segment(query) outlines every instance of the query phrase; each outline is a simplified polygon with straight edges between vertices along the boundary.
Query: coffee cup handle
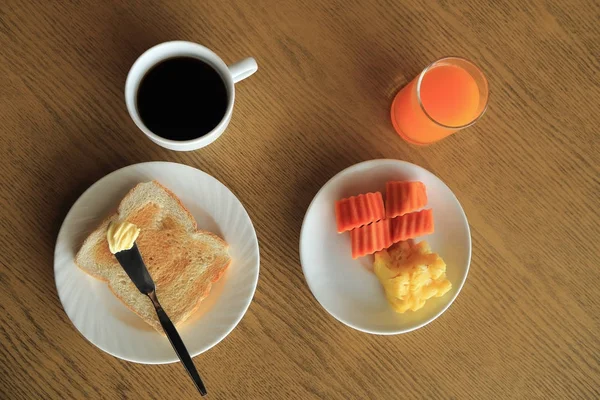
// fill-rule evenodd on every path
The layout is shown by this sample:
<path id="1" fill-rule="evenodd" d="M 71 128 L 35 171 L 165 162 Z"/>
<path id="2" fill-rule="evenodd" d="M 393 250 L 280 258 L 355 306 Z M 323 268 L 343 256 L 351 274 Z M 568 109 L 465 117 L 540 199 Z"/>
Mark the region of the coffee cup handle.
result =
<path id="1" fill-rule="evenodd" d="M 236 83 L 250 76 L 256 72 L 258 68 L 255 58 L 249 57 L 228 66 L 228 68 L 232 76 L 233 82 Z"/>

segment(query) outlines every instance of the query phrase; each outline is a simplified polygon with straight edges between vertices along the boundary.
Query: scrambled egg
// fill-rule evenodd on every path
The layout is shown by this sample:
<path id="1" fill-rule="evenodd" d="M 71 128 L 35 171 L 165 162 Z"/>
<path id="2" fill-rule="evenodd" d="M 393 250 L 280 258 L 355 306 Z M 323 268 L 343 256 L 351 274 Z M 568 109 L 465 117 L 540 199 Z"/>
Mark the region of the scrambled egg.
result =
<path id="1" fill-rule="evenodd" d="M 438 254 L 431 252 L 431 248 L 425 241 L 415 244 L 411 241 L 404 241 L 396 244 L 388 249 L 375 253 L 374 271 L 384 288 L 387 300 L 396 312 L 403 313 L 409 310 L 416 311 L 423 307 L 428 299 L 435 297 L 441 297 L 451 289 L 451 284 L 446 277 L 446 264 Z"/>

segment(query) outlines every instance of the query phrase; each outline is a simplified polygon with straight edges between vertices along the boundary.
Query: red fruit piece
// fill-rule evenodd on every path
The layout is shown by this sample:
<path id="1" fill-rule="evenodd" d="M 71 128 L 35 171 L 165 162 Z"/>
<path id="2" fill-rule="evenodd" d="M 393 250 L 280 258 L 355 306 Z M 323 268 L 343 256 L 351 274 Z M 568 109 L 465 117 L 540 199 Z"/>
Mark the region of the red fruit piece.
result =
<path id="1" fill-rule="evenodd" d="M 335 203 L 335 208 L 338 234 L 373 222 L 381 220 L 385 217 L 385 212 L 382 194 L 379 191 L 374 193 L 369 193 L 342 199 Z"/>
<path id="2" fill-rule="evenodd" d="M 407 214 L 394 218 L 391 223 L 392 241 L 394 243 L 433 233 L 434 229 L 433 214 L 431 209 L 427 209 L 416 212 Z"/>
<path id="3" fill-rule="evenodd" d="M 424 207 L 427 203 L 427 198 L 425 185 L 421 182 L 415 181 L 390 181 L 386 183 L 386 218 L 392 218 L 416 211 Z"/>
<path id="4" fill-rule="evenodd" d="M 351 230 L 352 257 L 355 259 L 359 257 L 379 251 L 389 247 L 392 245 L 391 231 L 391 220 L 385 219 L 362 227 Z"/>

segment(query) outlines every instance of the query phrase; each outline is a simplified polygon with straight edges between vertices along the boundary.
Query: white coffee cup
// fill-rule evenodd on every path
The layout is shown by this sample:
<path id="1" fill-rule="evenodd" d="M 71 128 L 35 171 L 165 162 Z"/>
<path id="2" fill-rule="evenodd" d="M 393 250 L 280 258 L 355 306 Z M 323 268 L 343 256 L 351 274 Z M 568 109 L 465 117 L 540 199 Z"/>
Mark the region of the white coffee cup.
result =
<path id="1" fill-rule="evenodd" d="M 128 74 L 125 86 L 125 99 L 128 111 L 131 117 L 140 130 L 155 143 L 165 148 L 178 151 L 186 151 L 195 150 L 207 146 L 218 138 L 226 129 L 231 119 L 235 96 L 235 88 L 234 84 L 248 77 L 258 70 L 257 64 L 254 58 L 246 58 L 229 66 L 224 63 L 222 59 L 206 47 L 195 43 L 183 41 L 172 41 L 159 44 L 147 50 L 135 61 Z M 221 121 L 213 130 L 195 139 L 182 141 L 166 139 L 152 132 L 141 120 L 137 107 L 137 96 L 140 83 L 149 70 L 163 61 L 175 57 L 191 57 L 199 59 L 211 65 L 220 75 L 226 87 L 228 99 L 226 111 Z"/>

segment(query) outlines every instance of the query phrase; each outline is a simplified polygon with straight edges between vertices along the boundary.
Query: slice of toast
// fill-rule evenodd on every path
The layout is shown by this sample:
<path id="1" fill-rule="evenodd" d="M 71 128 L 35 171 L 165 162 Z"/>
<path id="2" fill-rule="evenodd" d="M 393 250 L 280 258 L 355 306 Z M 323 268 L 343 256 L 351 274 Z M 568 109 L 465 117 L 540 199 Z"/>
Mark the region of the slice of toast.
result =
<path id="1" fill-rule="evenodd" d="M 109 287 L 120 300 L 149 324 L 162 333 L 162 329 L 153 306 L 148 297 L 140 293 L 109 249 L 106 235 L 109 224 L 125 220 L 138 226 L 141 230 L 136 243 L 147 267 L 156 285 L 157 297 L 170 318 L 175 325 L 181 324 L 197 309 L 202 301 L 210 292 L 213 283 L 220 279 L 231 262 L 227 243 L 217 236 L 209 232 L 198 230 L 196 221 L 175 195 L 156 181 L 138 184 L 124 198 L 119 205 L 117 213 L 109 217 L 86 239 L 76 257 L 75 261 L 79 268 L 91 275 L 108 283 Z"/>

